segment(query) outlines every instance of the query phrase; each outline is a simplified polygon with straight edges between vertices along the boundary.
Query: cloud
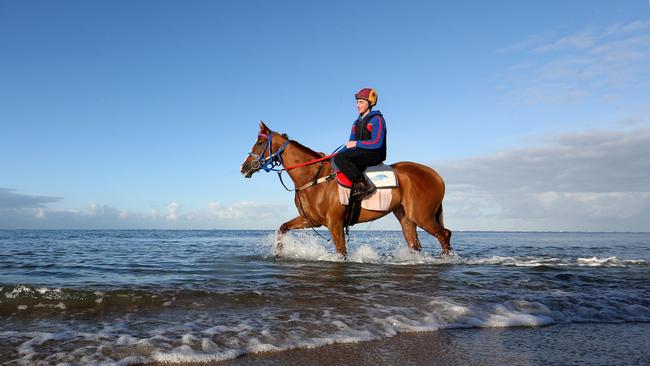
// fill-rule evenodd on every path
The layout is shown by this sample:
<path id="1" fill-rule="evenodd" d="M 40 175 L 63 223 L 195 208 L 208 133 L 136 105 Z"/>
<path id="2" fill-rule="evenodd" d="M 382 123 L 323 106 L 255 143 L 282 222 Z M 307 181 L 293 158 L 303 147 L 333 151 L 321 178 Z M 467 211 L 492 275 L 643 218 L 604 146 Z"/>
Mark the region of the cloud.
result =
<path id="1" fill-rule="evenodd" d="M 224 206 L 218 202 L 210 202 L 209 205 L 212 216 L 218 219 L 238 220 L 245 219 L 259 220 L 260 219 L 267 219 L 286 214 L 287 206 L 278 204 L 263 204 L 245 201 L 228 206 Z"/>
<path id="2" fill-rule="evenodd" d="M 511 46 L 499 50 L 500 53 L 520 53 L 528 58 L 528 62 L 511 65 L 508 71 L 499 77 L 502 83 L 500 89 L 505 90 L 507 100 L 528 104 L 545 103 L 572 102 L 594 96 L 606 100 L 610 100 L 627 91 L 642 87 L 647 87 L 650 71 L 647 67 L 650 62 L 650 22 L 635 21 L 630 23 L 610 25 L 601 29 L 581 30 L 571 34 L 561 36 L 548 34 L 532 36 Z"/>
<path id="3" fill-rule="evenodd" d="M 57 202 L 63 199 L 60 197 L 35 195 L 31 195 L 15 193 L 16 191 L 12 189 L 4 188 L 0 187 L 0 209 L 9 209 L 32 208 L 37 208 L 44 207 L 45 204 Z"/>
<path id="4" fill-rule="evenodd" d="M 42 208 L 38 208 L 36 211 L 35 217 L 39 219 L 44 219 L 46 217 L 45 212 L 46 211 Z"/>
<path id="5" fill-rule="evenodd" d="M 544 52 L 559 51 L 569 49 L 586 49 L 592 47 L 596 41 L 594 36 L 589 32 L 582 31 L 584 32 L 560 38 L 556 40 L 551 43 L 540 46 L 533 49 L 534 52 Z"/>
<path id="6" fill-rule="evenodd" d="M 168 207 L 168 214 L 166 217 L 167 220 L 177 220 L 178 218 L 180 208 L 179 204 L 175 202 L 171 202 L 167 207 Z"/>
<path id="7" fill-rule="evenodd" d="M 485 156 L 433 163 L 447 182 L 446 217 L 457 217 L 459 223 L 468 229 L 549 230 L 621 230 L 644 231 L 649 229 L 646 225 L 650 205 L 650 128 L 641 128 L 627 131 L 592 131 L 547 137 L 535 146 L 508 150 Z"/>
<path id="8" fill-rule="evenodd" d="M 0 228 L 9 229 L 19 228 L 38 229 L 210 229 L 214 228 L 223 229 L 276 229 L 285 221 L 293 217 L 287 205 L 249 202 L 248 201 L 225 205 L 218 202 L 210 202 L 203 208 L 181 211 L 181 203 L 173 201 L 165 206 L 166 213 L 161 213 L 162 209 L 158 207 L 151 208 L 148 212 L 129 211 L 106 204 L 93 202 L 81 208 L 53 209 L 45 207 L 22 207 L 12 208 L 0 207 Z"/>
<path id="9" fill-rule="evenodd" d="M 153 220 L 157 220 L 160 216 L 160 213 L 158 208 L 153 208 L 150 210 L 149 217 L 149 218 Z"/>
<path id="10" fill-rule="evenodd" d="M 111 206 L 105 204 L 91 203 L 86 208 L 84 212 L 91 216 L 100 219 L 114 219 L 122 217 L 123 211 Z"/>
<path id="11" fill-rule="evenodd" d="M 650 21 L 634 21 L 629 23 L 623 24 L 614 24 L 606 28 L 602 35 L 604 37 L 612 36 L 613 35 L 617 35 L 644 30 L 650 28 Z"/>

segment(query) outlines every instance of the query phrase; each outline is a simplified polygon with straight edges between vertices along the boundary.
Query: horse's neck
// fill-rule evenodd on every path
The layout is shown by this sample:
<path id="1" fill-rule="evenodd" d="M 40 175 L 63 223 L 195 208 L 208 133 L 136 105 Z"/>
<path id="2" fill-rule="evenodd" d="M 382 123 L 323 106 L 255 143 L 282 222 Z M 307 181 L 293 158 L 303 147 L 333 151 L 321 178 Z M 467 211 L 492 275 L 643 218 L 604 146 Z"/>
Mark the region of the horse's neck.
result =
<path id="1" fill-rule="evenodd" d="M 320 170 L 321 164 L 330 165 L 325 161 L 290 170 L 288 173 L 297 188 L 298 187 L 310 182 L 314 179 L 322 176 L 330 170 L 326 167 Z M 283 158 L 283 167 L 291 166 L 307 162 L 321 157 L 321 155 L 313 151 L 309 150 L 294 143 L 287 144 Z M 316 177 L 317 172 L 319 176 Z"/>

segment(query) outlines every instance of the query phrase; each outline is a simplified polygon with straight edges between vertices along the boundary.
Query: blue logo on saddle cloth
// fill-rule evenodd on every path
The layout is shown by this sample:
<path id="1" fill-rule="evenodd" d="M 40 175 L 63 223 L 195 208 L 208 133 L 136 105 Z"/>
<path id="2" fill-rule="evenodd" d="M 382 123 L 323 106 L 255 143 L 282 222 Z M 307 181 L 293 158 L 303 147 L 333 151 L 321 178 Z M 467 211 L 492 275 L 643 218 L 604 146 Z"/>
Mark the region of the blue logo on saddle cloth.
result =
<path id="1" fill-rule="evenodd" d="M 365 174 L 369 180 L 371 180 L 377 188 L 393 188 L 398 187 L 398 183 L 397 178 L 394 171 L 389 165 L 381 165 L 368 167 L 365 172 Z"/>

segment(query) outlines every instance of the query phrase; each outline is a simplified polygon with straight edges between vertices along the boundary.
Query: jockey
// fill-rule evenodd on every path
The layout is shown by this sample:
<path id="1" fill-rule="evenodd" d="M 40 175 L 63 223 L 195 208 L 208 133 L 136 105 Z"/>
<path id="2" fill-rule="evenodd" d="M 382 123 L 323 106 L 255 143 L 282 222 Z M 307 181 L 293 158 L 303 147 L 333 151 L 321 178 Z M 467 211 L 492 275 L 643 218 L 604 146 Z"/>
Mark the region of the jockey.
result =
<path id="1" fill-rule="evenodd" d="M 358 197 L 362 198 L 371 194 L 376 190 L 375 186 L 365 178 L 363 172 L 369 166 L 378 165 L 386 159 L 386 124 L 381 112 L 371 110 L 376 105 L 378 98 L 376 91 L 370 88 L 364 88 L 355 95 L 359 115 L 353 124 L 349 140 L 346 144 L 344 149 L 334 157 L 334 164 L 353 182 L 352 197 Z"/>

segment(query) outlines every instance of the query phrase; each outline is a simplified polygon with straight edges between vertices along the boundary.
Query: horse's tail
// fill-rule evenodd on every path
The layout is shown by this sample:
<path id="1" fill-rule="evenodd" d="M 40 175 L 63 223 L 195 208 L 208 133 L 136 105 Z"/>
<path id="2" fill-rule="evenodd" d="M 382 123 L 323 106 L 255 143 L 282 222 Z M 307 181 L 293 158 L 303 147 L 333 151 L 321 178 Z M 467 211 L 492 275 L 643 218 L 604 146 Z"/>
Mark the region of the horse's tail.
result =
<path id="1" fill-rule="evenodd" d="M 436 220 L 442 229 L 444 229 L 443 207 L 441 203 L 435 215 L 436 216 Z"/>

